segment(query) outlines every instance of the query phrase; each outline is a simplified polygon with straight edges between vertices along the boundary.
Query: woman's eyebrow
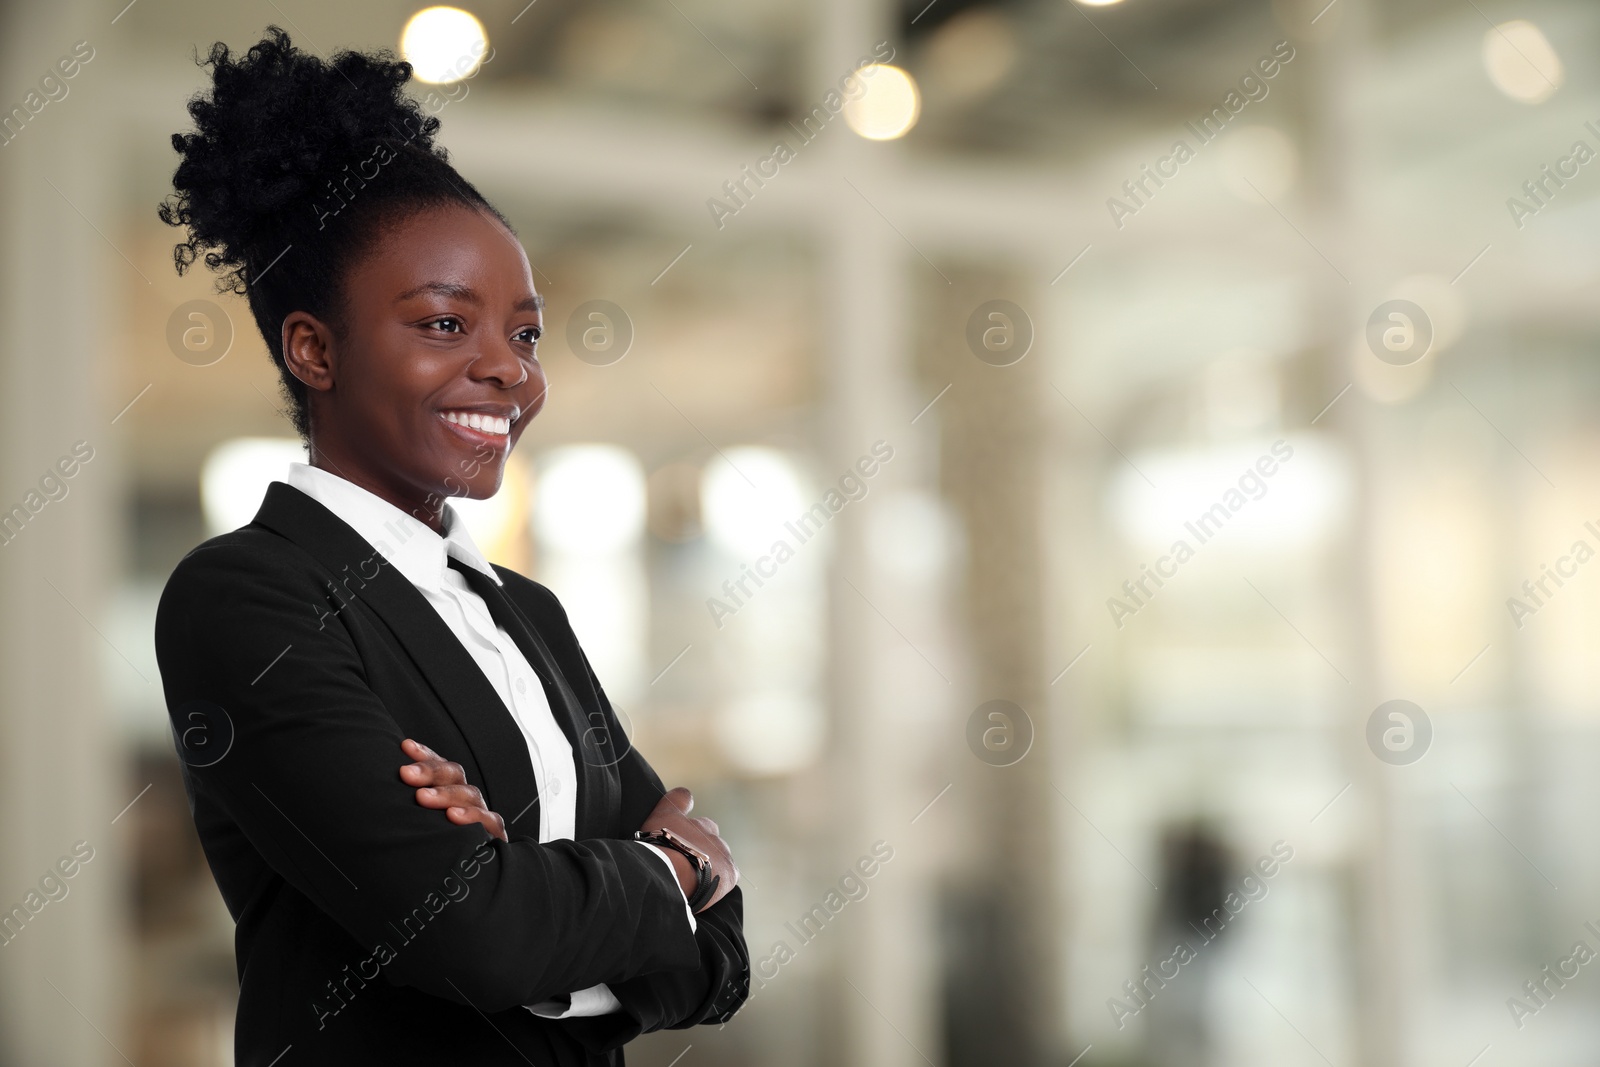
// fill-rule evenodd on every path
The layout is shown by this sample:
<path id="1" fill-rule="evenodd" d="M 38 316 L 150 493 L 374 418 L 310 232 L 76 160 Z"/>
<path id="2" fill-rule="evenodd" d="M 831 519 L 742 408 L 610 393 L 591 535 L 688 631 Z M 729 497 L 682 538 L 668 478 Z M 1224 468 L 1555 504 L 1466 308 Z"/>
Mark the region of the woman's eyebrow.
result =
<path id="1" fill-rule="evenodd" d="M 483 300 L 473 288 L 462 284 L 437 281 L 423 283 L 397 295 L 396 303 L 424 293 L 436 293 L 440 295 L 456 298 L 478 306 L 483 305 Z M 513 306 L 513 310 L 536 312 L 542 311 L 546 301 L 540 293 L 521 298 Z"/>
<path id="2" fill-rule="evenodd" d="M 396 302 L 400 302 L 415 296 L 430 292 L 445 296 L 457 298 L 473 304 L 481 304 L 482 300 L 472 288 L 462 284 L 437 281 L 423 283 L 397 295 Z"/>

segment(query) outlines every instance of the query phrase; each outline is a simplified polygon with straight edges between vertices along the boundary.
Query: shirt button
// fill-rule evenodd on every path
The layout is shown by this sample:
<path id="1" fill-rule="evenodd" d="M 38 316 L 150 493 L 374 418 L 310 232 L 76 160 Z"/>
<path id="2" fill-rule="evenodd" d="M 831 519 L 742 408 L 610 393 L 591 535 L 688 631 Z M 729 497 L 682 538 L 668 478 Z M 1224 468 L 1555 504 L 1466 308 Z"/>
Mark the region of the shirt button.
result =
<path id="1" fill-rule="evenodd" d="M 561 781 L 559 778 L 555 778 L 550 782 L 549 791 L 552 796 L 558 796 L 561 791 Z"/>
<path id="2" fill-rule="evenodd" d="M 516 689 L 519 694 L 526 692 L 526 685 L 525 680 L 519 678 L 516 682 Z"/>

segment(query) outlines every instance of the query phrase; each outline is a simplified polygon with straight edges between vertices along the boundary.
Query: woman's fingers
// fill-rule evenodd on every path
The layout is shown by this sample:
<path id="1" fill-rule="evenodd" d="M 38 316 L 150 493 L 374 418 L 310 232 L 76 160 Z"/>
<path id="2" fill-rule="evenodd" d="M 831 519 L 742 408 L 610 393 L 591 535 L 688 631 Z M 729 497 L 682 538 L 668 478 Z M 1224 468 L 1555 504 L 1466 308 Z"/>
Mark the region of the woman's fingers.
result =
<path id="1" fill-rule="evenodd" d="M 509 842 L 503 819 L 497 812 L 487 811 L 477 819 L 491 835 L 504 841 Z"/>
<path id="2" fill-rule="evenodd" d="M 453 807 L 475 808 L 487 810 L 480 792 L 477 788 L 469 785 L 451 785 L 440 787 L 426 787 L 417 789 L 417 800 L 422 806 L 434 809 L 443 809 Z"/>
<path id="3" fill-rule="evenodd" d="M 505 841 L 509 840 L 505 830 L 503 821 L 497 813 L 483 809 L 477 809 L 458 807 L 450 807 L 445 810 L 448 819 L 459 825 L 481 824 L 493 836 Z"/>
<path id="4" fill-rule="evenodd" d="M 430 747 L 407 737 L 402 743 L 402 749 L 415 760 L 437 759 L 441 758 Z"/>
<path id="5" fill-rule="evenodd" d="M 464 770 L 460 764 L 444 759 L 427 746 L 408 738 L 402 742 L 402 750 L 416 762 L 401 767 L 402 774 L 411 784 L 444 785 L 461 783 L 466 781 Z"/>
<path id="6" fill-rule="evenodd" d="M 446 809 L 446 815 L 453 822 L 459 825 L 481 824 L 491 835 L 508 842 L 503 820 L 497 813 L 481 808 L 452 806 Z"/>
<path id="7" fill-rule="evenodd" d="M 416 762 L 400 767 L 402 781 L 415 787 L 417 803 L 427 808 L 444 811 L 450 821 L 459 825 L 481 824 L 493 836 L 505 841 L 509 840 L 502 817 L 488 808 L 480 790 L 467 783 L 464 770 L 460 764 L 443 759 L 425 745 L 408 738 L 402 742 L 402 750 Z"/>
<path id="8" fill-rule="evenodd" d="M 402 773 L 408 783 L 414 785 L 436 785 L 440 786 L 461 784 L 466 781 L 464 770 L 459 764 L 447 761 L 429 761 L 402 766 Z"/>

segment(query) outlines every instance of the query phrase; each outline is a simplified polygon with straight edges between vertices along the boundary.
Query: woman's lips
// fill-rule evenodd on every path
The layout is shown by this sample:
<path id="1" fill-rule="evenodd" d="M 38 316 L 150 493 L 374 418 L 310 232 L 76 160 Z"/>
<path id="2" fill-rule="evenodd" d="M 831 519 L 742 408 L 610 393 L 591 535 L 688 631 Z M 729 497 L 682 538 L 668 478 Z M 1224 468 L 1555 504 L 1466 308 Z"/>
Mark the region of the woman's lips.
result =
<path id="1" fill-rule="evenodd" d="M 473 428 L 464 424 L 452 422 L 445 418 L 443 412 L 437 416 L 439 421 L 455 434 L 465 440 L 476 445 L 485 445 L 497 449 L 509 449 L 510 433 L 501 434 Z"/>
<path id="2" fill-rule="evenodd" d="M 480 429 L 487 433 L 508 433 L 511 426 L 519 416 L 519 409 L 513 408 L 496 411 L 469 408 L 467 409 L 441 409 L 440 414 L 445 420 L 454 424 L 465 425 L 475 429 Z"/>

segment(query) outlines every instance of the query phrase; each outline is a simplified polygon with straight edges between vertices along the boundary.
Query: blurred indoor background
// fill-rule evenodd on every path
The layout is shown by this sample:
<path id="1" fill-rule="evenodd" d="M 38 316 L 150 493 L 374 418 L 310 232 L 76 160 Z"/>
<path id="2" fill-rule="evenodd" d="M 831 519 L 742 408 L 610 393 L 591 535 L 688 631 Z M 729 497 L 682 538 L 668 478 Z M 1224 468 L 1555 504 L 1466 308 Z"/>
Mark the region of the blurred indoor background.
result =
<path id="1" fill-rule="evenodd" d="M 499 496 L 461 508 L 487 555 L 555 588 L 614 702 L 666 783 L 690 785 L 741 861 L 755 991 L 728 1025 L 646 1035 L 627 1050 L 642 1067 L 1301 1065 L 1450 1067 L 1593 1064 L 1600 1040 L 1600 850 L 1587 837 L 1600 789 L 1600 577 L 1600 369 L 1592 353 L 1600 322 L 1600 6 L 1577 0 L 488 0 L 443 14 L 398 1 L 15 0 L 0 7 L 0 680 L 0 1065 L 228 1065 L 235 984 L 231 924 L 189 821 L 151 643 L 155 601 L 175 562 L 206 537 L 242 525 L 299 450 L 244 300 L 214 293 L 209 271 L 173 272 L 174 231 L 156 219 L 211 42 L 246 49 L 273 23 L 310 51 L 404 47 L 454 163 L 516 224 L 544 296 L 550 402 L 522 440 Z"/>

